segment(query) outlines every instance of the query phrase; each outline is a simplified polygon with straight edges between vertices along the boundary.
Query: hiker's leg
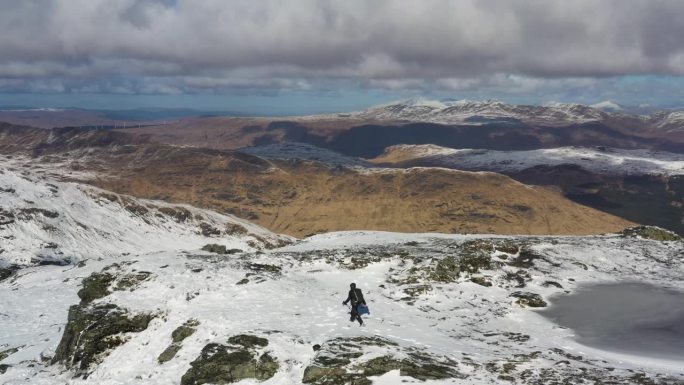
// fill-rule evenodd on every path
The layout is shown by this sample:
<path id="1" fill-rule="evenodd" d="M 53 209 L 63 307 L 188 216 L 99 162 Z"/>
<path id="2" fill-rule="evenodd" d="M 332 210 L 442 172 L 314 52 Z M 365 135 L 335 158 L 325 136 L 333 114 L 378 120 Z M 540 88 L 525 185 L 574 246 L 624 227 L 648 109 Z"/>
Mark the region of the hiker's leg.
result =
<path id="1" fill-rule="evenodd" d="M 360 305 L 357 305 L 353 307 L 353 313 L 356 319 L 361 324 L 363 324 L 363 320 L 362 320 L 360 315 L 358 311 L 358 306 Z"/>

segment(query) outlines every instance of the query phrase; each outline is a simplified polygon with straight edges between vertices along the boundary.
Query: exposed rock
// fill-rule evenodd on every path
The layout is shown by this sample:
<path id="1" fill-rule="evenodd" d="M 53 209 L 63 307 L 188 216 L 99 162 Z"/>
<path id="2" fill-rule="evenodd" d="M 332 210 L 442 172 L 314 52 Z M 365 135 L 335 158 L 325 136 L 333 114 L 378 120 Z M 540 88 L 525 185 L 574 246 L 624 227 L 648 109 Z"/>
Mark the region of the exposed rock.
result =
<path id="1" fill-rule="evenodd" d="M 19 351 L 19 348 L 11 348 L 3 351 L 0 351 L 0 361 L 1 361 L 13 354 Z"/>
<path id="2" fill-rule="evenodd" d="M 32 207 L 34 208 L 25 208 L 19 209 L 18 217 L 25 220 L 33 217 L 39 214 L 48 218 L 56 218 L 60 215 L 57 212 L 45 209 Z"/>
<path id="3" fill-rule="evenodd" d="M 197 359 L 191 363 L 191 368 L 181 377 L 181 385 L 195 385 L 208 383 L 219 384 L 232 383 L 251 378 L 263 381 L 273 377 L 277 371 L 279 366 L 277 361 L 267 351 L 259 355 L 256 349 L 264 347 L 268 344 L 267 340 L 259 337 L 246 335 L 240 335 L 229 338 L 234 345 L 227 345 L 212 343 L 205 346 Z"/>
<path id="4" fill-rule="evenodd" d="M 11 211 L 7 211 L 0 207 L 0 226 L 11 224 L 15 222 L 15 215 Z"/>
<path id="5" fill-rule="evenodd" d="M 410 377 L 421 380 L 435 380 L 451 378 L 464 378 L 461 374 L 452 367 L 438 363 L 432 358 L 428 356 L 409 354 L 411 359 L 398 360 L 391 357 L 377 357 L 359 365 L 359 368 L 362 369 L 365 376 L 378 376 L 393 370 L 400 370 L 400 375 Z"/>
<path id="6" fill-rule="evenodd" d="M 7 369 L 8 369 L 12 366 L 4 364 L 0 364 L 0 374 L 2 374 L 6 373 Z"/>
<path id="7" fill-rule="evenodd" d="M 127 290 L 132 291 L 139 285 L 144 281 L 148 280 L 152 274 L 151 272 L 140 271 L 135 273 L 125 275 L 119 278 L 115 286 L 115 290 Z"/>
<path id="8" fill-rule="evenodd" d="M 506 280 L 511 281 L 515 281 L 516 283 L 515 288 L 522 288 L 526 286 L 526 281 L 529 281 L 531 278 L 530 274 L 526 270 L 520 269 L 513 273 L 508 271 L 505 276 Z"/>
<path id="9" fill-rule="evenodd" d="M 158 360 L 159 363 L 162 364 L 169 361 L 174 358 L 177 353 L 182 347 L 182 346 L 183 345 L 174 343 L 170 345 L 159 355 Z"/>
<path id="10" fill-rule="evenodd" d="M 487 270 L 492 269 L 493 265 L 490 254 L 494 251 L 494 245 L 490 242 L 486 240 L 477 240 L 473 241 L 468 241 L 462 244 L 459 248 L 459 256 L 449 256 L 438 261 L 431 275 L 430 279 L 440 282 L 453 282 L 460 277 L 460 273 L 477 273 L 481 270 Z"/>
<path id="11" fill-rule="evenodd" d="M 492 282 L 485 277 L 480 276 L 478 277 L 473 277 L 470 279 L 471 281 L 472 282 L 482 286 L 489 287 L 493 286 L 492 285 Z"/>
<path id="12" fill-rule="evenodd" d="M 181 342 L 188 337 L 192 335 L 196 331 L 196 327 L 199 325 L 199 321 L 192 319 L 187 321 L 172 332 L 172 338 L 173 342 Z"/>
<path id="13" fill-rule="evenodd" d="M 127 203 L 124 207 L 126 210 L 136 215 L 142 216 L 148 213 L 149 209 L 143 205 L 137 204 L 130 202 L 132 203 Z"/>
<path id="14" fill-rule="evenodd" d="M 193 334 L 196 330 L 196 326 L 199 326 L 199 321 L 192 319 L 187 321 L 182 325 L 175 329 L 172 333 L 172 344 L 163 351 L 158 358 L 158 363 L 163 363 L 168 361 L 174 358 L 176 354 L 182 347 L 181 342 L 185 339 Z"/>
<path id="15" fill-rule="evenodd" d="M 90 276 L 83 279 L 82 283 L 82 287 L 77 294 L 81 300 L 81 304 L 87 304 L 97 299 L 102 298 L 110 294 L 109 288 L 111 284 L 115 279 L 115 275 L 108 273 L 96 273 L 91 274 Z"/>
<path id="16" fill-rule="evenodd" d="M 227 250 L 226 246 L 222 245 L 214 244 L 207 244 L 201 248 L 201 250 L 219 254 L 226 254 Z"/>
<path id="17" fill-rule="evenodd" d="M 562 285 L 560 283 L 553 281 L 546 281 L 542 283 L 542 286 L 547 287 L 553 286 L 554 287 L 561 289 L 563 289 Z"/>
<path id="18" fill-rule="evenodd" d="M 674 232 L 668 230 L 653 226 L 639 226 L 626 229 L 621 232 L 622 237 L 630 237 L 634 238 L 639 237 L 659 241 L 682 241 L 682 238 Z"/>
<path id="19" fill-rule="evenodd" d="M 275 275 L 280 275 L 282 270 L 283 269 L 279 266 L 267 264 L 253 263 L 247 263 L 246 268 L 255 272 L 262 273 L 269 273 Z"/>
<path id="20" fill-rule="evenodd" d="M 243 334 L 239 335 L 233 336 L 228 339 L 229 344 L 239 345 L 245 348 L 252 349 L 250 348 L 264 347 L 268 345 L 268 341 L 267 339 L 251 335 L 246 335 Z"/>
<path id="21" fill-rule="evenodd" d="M 189 219 L 193 217 L 190 211 L 184 208 L 180 207 L 159 207 L 158 211 L 168 216 L 172 217 L 175 221 L 179 223 L 184 223 Z"/>
<path id="22" fill-rule="evenodd" d="M 199 225 L 201 234 L 206 237 L 217 236 L 221 235 L 221 234 L 220 230 L 210 224 L 205 222 L 201 222 Z"/>
<path id="23" fill-rule="evenodd" d="M 528 248 L 524 248 L 519 251 L 519 253 L 516 258 L 514 258 L 510 263 L 509 261 L 508 265 L 520 268 L 530 268 L 534 266 L 534 261 L 538 259 L 542 259 L 542 257 L 534 251 Z"/>
<path id="24" fill-rule="evenodd" d="M 523 307 L 527 306 L 532 307 L 545 307 L 548 305 L 539 294 L 532 293 L 528 292 L 522 292 L 518 291 L 511 294 L 512 297 L 518 298 L 519 299 L 515 302 Z"/>
<path id="25" fill-rule="evenodd" d="M 227 247 L 223 245 L 213 244 L 208 244 L 204 246 L 203 245 L 202 250 L 218 254 L 234 254 L 243 252 L 243 250 L 239 249 L 227 249 Z"/>
<path id="26" fill-rule="evenodd" d="M 0 268 L 0 283 L 14 274 L 14 269 L 8 268 Z"/>
<path id="27" fill-rule="evenodd" d="M 448 359 L 440 359 L 414 350 L 404 351 L 394 342 L 378 337 L 358 337 L 354 338 L 337 338 L 326 342 L 319 350 L 311 365 L 305 368 L 302 383 L 324 385 L 347 384 L 372 384 L 368 377 L 382 375 L 393 370 L 400 370 L 400 375 L 412 377 L 421 380 L 455 378 L 466 378 L 455 369 L 458 364 Z M 364 347 L 372 346 L 384 348 L 388 354 L 363 361 Z"/>
<path id="28" fill-rule="evenodd" d="M 244 235 L 248 234 L 248 230 L 243 226 L 239 224 L 235 223 L 227 223 L 225 226 L 225 231 L 227 235 Z"/>
<path id="29" fill-rule="evenodd" d="M 61 339 L 51 363 L 62 363 L 68 368 L 77 368 L 77 374 L 87 378 L 90 368 L 100 362 L 103 357 L 109 351 L 125 343 L 127 339 L 123 333 L 141 332 L 146 329 L 149 323 L 154 317 L 149 314 L 142 314 L 131 316 L 124 310 L 113 304 L 106 304 L 97 306 L 75 305 L 69 309 L 68 320 Z"/>

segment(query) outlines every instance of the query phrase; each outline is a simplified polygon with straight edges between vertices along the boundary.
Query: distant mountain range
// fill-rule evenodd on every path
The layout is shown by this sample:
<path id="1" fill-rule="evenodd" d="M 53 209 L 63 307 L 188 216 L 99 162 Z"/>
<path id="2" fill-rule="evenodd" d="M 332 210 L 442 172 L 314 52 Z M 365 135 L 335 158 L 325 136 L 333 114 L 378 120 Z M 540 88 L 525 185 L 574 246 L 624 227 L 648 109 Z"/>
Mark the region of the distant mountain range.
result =
<path id="1" fill-rule="evenodd" d="M 326 115 L 329 118 L 349 118 L 367 120 L 423 122 L 446 124 L 476 124 L 496 122 L 519 122 L 547 126 L 557 126 L 614 120 L 628 121 L 632 124 L 642 124 L 650 127 L 668 130 L 684 130 L 684 109 L 657 109 L 647 106 L 635 107 L 623 106 L 611 101 L 605 101 L 591 105 L 551 102 L 541 105 L 522 105 L 510 104 L 495 100 L 478 101 L 464 100 L 433 100 L 422 98 L 414 98 L 406 100 L 377 106 L 362 111 L 345 114 Z M 327 117 L 318 114 L 316 118 Z"/>

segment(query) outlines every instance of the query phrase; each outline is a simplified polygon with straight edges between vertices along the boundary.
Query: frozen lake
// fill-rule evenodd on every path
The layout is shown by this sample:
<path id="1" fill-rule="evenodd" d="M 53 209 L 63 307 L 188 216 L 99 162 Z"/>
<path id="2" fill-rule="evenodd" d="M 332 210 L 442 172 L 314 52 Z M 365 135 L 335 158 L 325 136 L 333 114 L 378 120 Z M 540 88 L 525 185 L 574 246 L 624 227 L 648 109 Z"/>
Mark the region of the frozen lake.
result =
<path id="1" fill-rule="evenodd" d="M 591 286 L 581 289 L 574 294 L 552 297 L 553 305 L 539 313 L 561 325 L 575 331 L 577 342 L 595 348 L 641 356 L 684 361 L 684 293 L 639 283 L 619 283 Z"/>

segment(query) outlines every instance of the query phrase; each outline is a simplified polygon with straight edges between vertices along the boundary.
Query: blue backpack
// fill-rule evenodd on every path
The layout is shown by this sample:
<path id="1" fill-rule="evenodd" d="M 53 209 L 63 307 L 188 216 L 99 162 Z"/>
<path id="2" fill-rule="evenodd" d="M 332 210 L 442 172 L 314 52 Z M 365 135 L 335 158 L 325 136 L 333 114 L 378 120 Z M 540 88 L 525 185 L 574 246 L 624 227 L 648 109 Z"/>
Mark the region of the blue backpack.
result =
<path id="1" fill-rule="evenodd" d="M 360 304 L 357 308 L 357 311 L 359 315 L 370 314 L 370 313 L 369 309 L 367 305 Z"/>

